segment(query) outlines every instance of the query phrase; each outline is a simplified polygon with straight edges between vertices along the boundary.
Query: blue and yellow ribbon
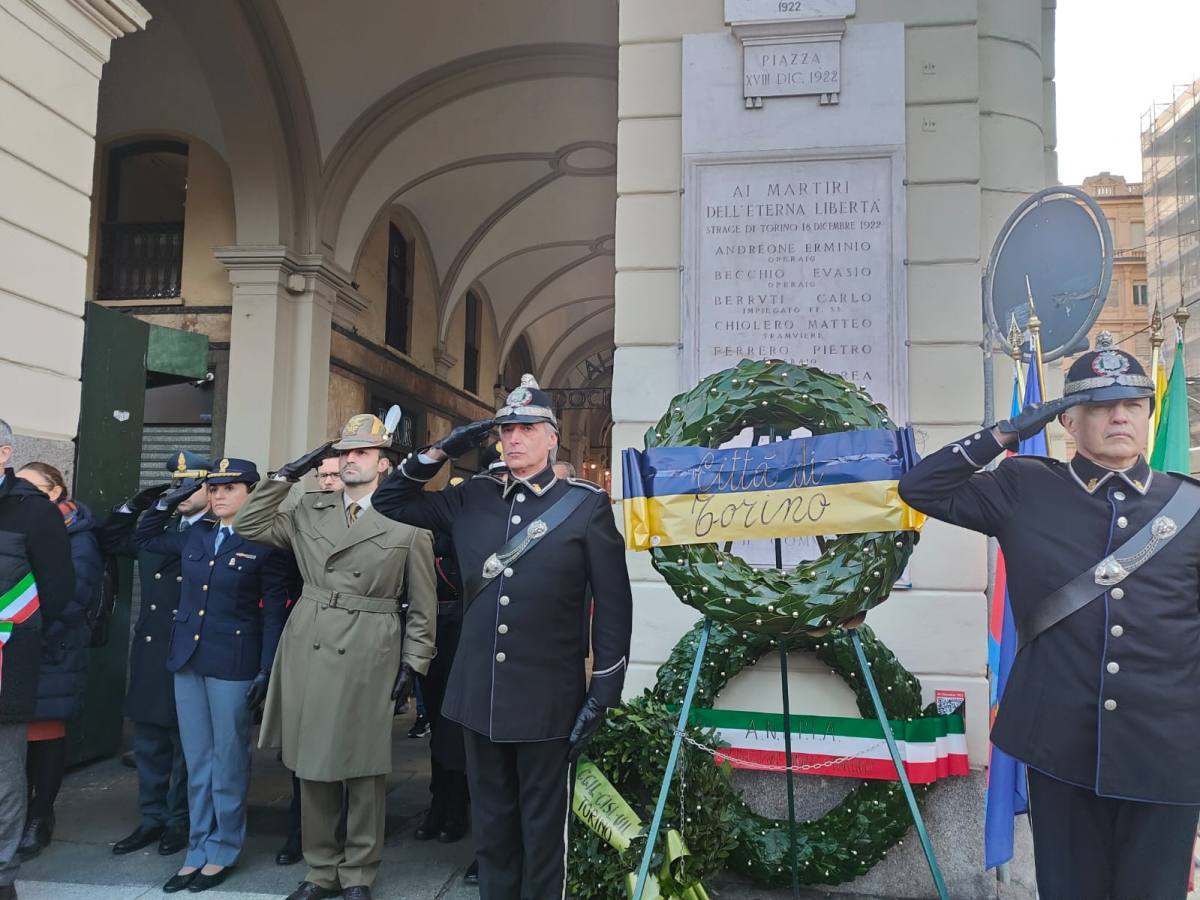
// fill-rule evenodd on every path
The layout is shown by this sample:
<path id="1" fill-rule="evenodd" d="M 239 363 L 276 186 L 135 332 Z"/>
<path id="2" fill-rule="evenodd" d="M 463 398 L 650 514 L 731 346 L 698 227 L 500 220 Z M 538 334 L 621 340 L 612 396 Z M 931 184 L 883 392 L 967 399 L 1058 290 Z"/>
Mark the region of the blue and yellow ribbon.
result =
<path id="1" fill-rule="evenodd" d="M 622 453 L 626 544 L 630 549 L 643 550 L 661 546 L 785 537 L 846 534 L 920 529 L 925 518 L 900 500 L 897 479 L 918 460 L 911 429 L 842 432 L 742 448 L 662 447 L 641 451 L 627 449 Z"/>

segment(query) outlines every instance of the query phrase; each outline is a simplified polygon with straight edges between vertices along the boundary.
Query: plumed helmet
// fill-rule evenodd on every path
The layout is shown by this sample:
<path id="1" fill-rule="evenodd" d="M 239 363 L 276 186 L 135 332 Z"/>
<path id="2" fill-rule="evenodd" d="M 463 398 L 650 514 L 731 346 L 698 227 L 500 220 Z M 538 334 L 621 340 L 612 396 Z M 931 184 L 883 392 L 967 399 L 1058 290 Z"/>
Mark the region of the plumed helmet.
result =
<path id="1" fill-rule="evenodd" d="M 385 424 L 379 417 L 371 414 L 358 414 L 350 418 L 341 431 L 339 440 L 331 446 L 335 450 L 346 450 L 377 447 L 382 448 L 390 448 L 392 444 L 392 435 L 387 432 Z"/>
<path id="2" fill-rule="evenodd" d="M 1096 348 L 1076 359 L 1069 369 L 1063 391 L 1064 397 L 1081 393 L 1089 394 L 1092 402 L 1104 402 L 1122 399 L 1153 398 L 1155 394 L 1154 384 L 1139 361 L 1132 355 L 1116 347 L 1112 335 L 1105 330 L 1097 336 Z"/>
<path id="3" fill-rule="evenodd" d="M 547 422 L 557 431 L 558 425 L 549 395 L 542 391 L 533 375 L 524 373 L 519 387 L 510 392 L 505 401 L 505 405 L 498 410 L 494 420 L 497 427 L 505 424 Z"/>

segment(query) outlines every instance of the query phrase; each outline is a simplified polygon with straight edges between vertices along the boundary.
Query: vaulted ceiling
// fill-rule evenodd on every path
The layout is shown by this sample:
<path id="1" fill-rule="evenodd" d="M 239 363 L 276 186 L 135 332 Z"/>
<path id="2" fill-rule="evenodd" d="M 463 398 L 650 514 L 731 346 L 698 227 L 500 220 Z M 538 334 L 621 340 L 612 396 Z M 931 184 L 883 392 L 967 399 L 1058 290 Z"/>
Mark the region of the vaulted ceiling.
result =
<path id="1" fill-rule="evenodd" d="M 133 131 L 151 124 L 198 134 L 225 156 L 233 174 L 239 243 L 284 243 L 304 252 L 321 252 L 351 272 L 373 225 L 401 205 L 421 224 L 436 268 L 439 337 L 445 336 L 454 309 L 473 285 L 481 285 L 494 306 L 504 357 L 523 334 L 545 379 L 611 338 L 613 326 L 617 12 L 615 0 L 444 0 L 421 4 L 374 0 L 145 0 L 153 18 L 147 32 L 116 44 L 108 95 L 117 92 L 124 102 L 108 104 L 113 131 Z M 132 78 L 121 60 L 139 53 L 157 61 L 158 79 Z"/>

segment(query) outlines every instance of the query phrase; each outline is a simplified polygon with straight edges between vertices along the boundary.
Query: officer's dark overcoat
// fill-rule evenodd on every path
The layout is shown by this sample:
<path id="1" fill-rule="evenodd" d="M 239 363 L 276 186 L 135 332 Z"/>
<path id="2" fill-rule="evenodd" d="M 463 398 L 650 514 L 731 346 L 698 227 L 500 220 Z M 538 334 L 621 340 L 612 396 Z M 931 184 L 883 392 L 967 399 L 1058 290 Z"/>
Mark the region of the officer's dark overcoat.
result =
<path id="1" fill-rule="evenodd" d="M 134 511 L 125 512 L 116 507 L 103 527 L 103 541 L 106 553 L 136 558 L 141 589 L 140 609 L 131 640 L 126 715 L 130 720 L 171 728 L 177 727 L 173 676 L 165 668 L 173 619 L 177 611 L 182 579 L 180 557 L 176 554 L 161 554 L 139 549 L 132 539 L 139 513 Z M 173 515 L 164 525 L 164 531 L 179 531 L 179 518 Z"/>
<path id="2" fill-rule="evenodd" d="M 1109 797 L 1182 804 L 1200 804 L 1200 532 L 1200 516 L 1185 527 L 1153 559 L 1087 605 L 1038 636 L 1018 653 L 992 731 L 993 742 L 1012 756 L 1049 775 Z M 1027 610 L 1101 560 L 1158 515 L 1178 486 L 1182 476 L 1151 471 L 1143 459 L 1124 473 L 1111 472 L 1078 455 L 1069 463 L 1035 456 L 1012 456 L 990 472 L 978 471 L 1002 451 L 990 431 L 980 431 L 935 452 L 901 477 L 900 494 L 908 504 L 936 518 L 996 537 L 1003 552 L 1014 619 L 1019 624 Z"/>
<path id="3" fill-rule="evenodd" d="M 629 650 L 632 602 L 623 541 L 616 528 L 607 492 L 588 482 L 558 480 L 549 466 L 526 482 L 505 483 L 484 473 L 435 493 L 423 491 L 425 482 L 435 474 L 441 463 L 423 463 L 413 455 L 373 495 L 373 508 L 392 518 L 435 531 L 450 532 L 464 582 L 470 584 L 470 573 L 481 571 L 485 560 L 571 490 L 587 494 L 579 508 L 474 597 L 466 597 L 461 636 L 441 714 L 497 742 L 540 741 L 567 737 L 585 697 L 585 662 L 588 652 L 588 590 L 594 594 L 592 694 L 607 706 L 619 703 Z"/>

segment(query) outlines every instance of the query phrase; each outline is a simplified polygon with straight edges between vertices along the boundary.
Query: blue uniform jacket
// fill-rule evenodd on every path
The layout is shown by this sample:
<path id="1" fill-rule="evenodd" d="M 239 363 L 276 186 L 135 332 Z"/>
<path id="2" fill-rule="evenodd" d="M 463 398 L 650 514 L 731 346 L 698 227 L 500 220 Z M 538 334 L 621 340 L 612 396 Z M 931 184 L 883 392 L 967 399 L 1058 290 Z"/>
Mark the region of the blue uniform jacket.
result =
<path id="1" fill-rule="evenodd" d="M 182 581 L 178 608 L 173 621 L 166 668 L 173 673 L 188 665 L 199 675 L 234 681 L 250 680 L 260 672 L 270 672 L 286 615 L 287 589 L 286 566 L 282 555 L 264 544 L 248 541 L 235 533 L 224 540 L 218 554 L 213 553 L 216 523 L 200 522 L 183 532 L 162 530 L 172 512 L 154 508 L 143 514 L 134 536 L 139 549 L 180 557 Z"/>

